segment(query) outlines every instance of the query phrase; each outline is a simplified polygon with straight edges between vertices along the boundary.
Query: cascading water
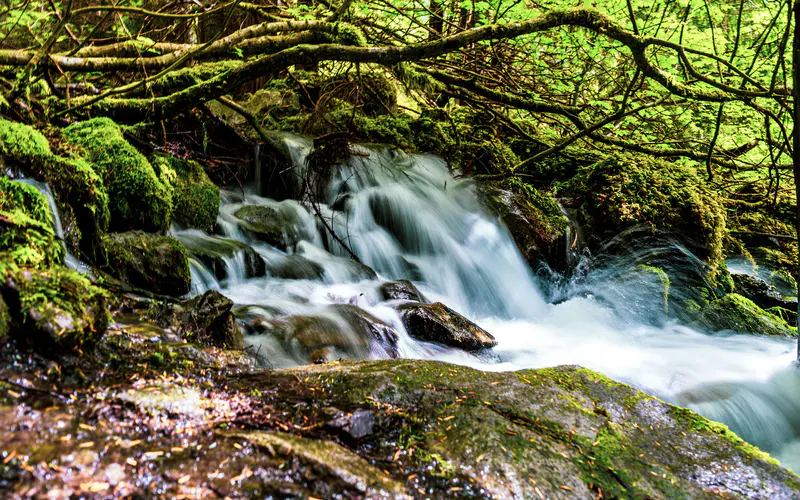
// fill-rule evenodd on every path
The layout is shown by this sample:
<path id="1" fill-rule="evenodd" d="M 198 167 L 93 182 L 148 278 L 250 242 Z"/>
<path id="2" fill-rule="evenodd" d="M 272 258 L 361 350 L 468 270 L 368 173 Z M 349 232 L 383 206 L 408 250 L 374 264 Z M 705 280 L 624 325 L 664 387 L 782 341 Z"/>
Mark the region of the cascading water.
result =
<path id="1" fill-rule="evenodd" d="M 223 260 L 229 279 L 221 280 L 197 257 L 191 262 L 195 292 L 218 287 L 239 306 L 237 312 L 252 334 L 246 339 L 253 353 L 270 366 L 281 367 L 309 361 L 302 348 L 310 335 L 324 336 L 339 332 L 327 359 L 399 356 L 445 360 L 490 371 L 572 364 L 586 366 L 722 421 L 784 461 L 787 466 L 800 468 L 800 442 L 794 443 L 800 429 L 800 379 L 789 367 L 794 357 L 794 340 L 750 335 L 712 335 L 679 325 L 664 314 L 665 302 L 662 289 L 638 274 L 630 261 L 618 261 L 599 267 L 589 266 L 580 281 L 561 288 L 558 303 L 546 303 L 536 279 L 523 260 L 506 229 L 481 209 L 473 183 L 454 179 L 441 159 L 431 155 L 408 155 L 388 148 L 355 146 L 355 155 L 333 172 L 321 190 L 327 199 L 317 208 L 326 225 L 297 201 L 274 201 L 249 193 L 223 192 L 218 237 L 243 243 L 233 259 Z M 392 301 L 382 300 L 379 288 L 387 280 L 410 279 L 430 301 L 440 301 L 468 317 L 494 335 L 499 343 L 494 349 L 476 355 L 413 339 L 407 334 Z M 389 324 L 399 335 L 395 353 L 365 344 L 353 327 L 352 305 Z M 241 209 L 260 206 L 282 224 L 283 241 L 278 242 L 263 230 L 243 221 Z M 284 142 L 300 176 L 305 175 L 305 160 L 313 145 L 306 139 L 290 136 Z M 248 252 L 256 252 L 265 263 L 264 276 L 243 275 L 239 264 Z M 288 333 L 301 324 L 306 328 L 303 338 L 292 338 Z M 338 241 L 343 241 L 364 265 L 348 259 L 349 253 Z M 189 240 L 191 232 L 174 231 L 178 239 Z M 327 225 L 335 230 L 336 239 L 323 228 Z"/>

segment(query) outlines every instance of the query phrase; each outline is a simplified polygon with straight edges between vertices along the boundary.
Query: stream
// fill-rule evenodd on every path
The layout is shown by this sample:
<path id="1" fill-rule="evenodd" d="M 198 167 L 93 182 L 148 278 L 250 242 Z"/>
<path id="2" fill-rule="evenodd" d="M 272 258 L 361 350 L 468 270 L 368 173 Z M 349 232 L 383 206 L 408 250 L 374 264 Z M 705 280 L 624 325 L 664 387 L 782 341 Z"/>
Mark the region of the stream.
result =
<path id="1" fill-rule="evenodd" d="M 403 358 L 434 359 L 496 372 L 576 363 L 729 425 L 740 436 L 772 454 L 788 468 L 800 469 L 800 376 L 790 367 L 795 357 L 795 340 L 754 335 L 712 334 L 683 326 L 664 312 L 663 292 L 644 276 L 635 276 L 635 261 L 620 259 L 600 268 L 583 261 L 581 277 L 559 284 L 559 300 L 552 301 L 551 285 L 530 270 L 505 227 L 481 208 L 473 182 L 453 179 L 443 159 L 430 155 L 412 155 L 379 146 L 353 146 L 355 154 L 326 181 L 313 186 L 323 202 L 310 209 L 293 200 L 278 201 L 259 196 L 258 184 L 236 191 L 222 190 L 217 235 L 173 227 L 172 235 L 185 243 L 191 254 L 193 295 L 215 288 L 237 304 L 237 314 L 251 324 L 295 317 L 324 317 L 341 325 L 345 335 L 353 335 L 335 304 L 353 304 L 391 325 L 399 335 L 397 354 Z M 402 279 L 411 280 L 430 302 L 440 301 L 489 331 L 499 343 L 496 348 L 475 354 L 416 340 L 408 335 L 394 306 L 400 301 L 384 301 L 378 291 L 382 283 Z M 265 367 L 280 368 L 309 362 L 287 343 L 264 333 L 244 336 L 249 349 Z M 282 233 L 266 240 L 234 214 L 249 206 L 261 207 L 282 223 Z M 312 143 L 303 137 L 287 136 L 282 140 L 294 161 L 298 178 L 303 178 Z M 386 350 L 368 344 L 361 348 L 334 350 L 333 358 L 377 359 L 391 356 Z M 323 220 L 376 275 L 350 258 L 348 252 L 319 221 Z M 200 256 L 220 248 L 222 266 L 213 267 Z M 267 275 L 254 278 L 253 255 L 264 261 Z"/>

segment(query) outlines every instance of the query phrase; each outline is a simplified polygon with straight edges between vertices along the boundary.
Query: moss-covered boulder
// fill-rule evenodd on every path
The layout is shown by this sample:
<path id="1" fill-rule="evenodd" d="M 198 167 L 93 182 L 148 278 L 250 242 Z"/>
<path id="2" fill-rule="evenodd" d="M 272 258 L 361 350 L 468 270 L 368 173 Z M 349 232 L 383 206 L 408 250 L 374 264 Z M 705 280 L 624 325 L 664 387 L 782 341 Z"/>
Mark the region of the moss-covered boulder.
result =
<path id="1" fill-rule="evenodd" d="M 69 156 L 59 156 L 53 153 L 46 137 L 36 129 L 27 125 L 0 119 L 0 152 L 7 169 L 48 184 L 53 191 L 60 213 L 68 244 L 75 249 L 79 248 L 90 255 L 99 235 L 108 230 L 109 220 L 108 197 L 103 181 L 90 165 L 82 159 Z"/>
<path id="2" fill-rule="evenodd" d="M 14 272 L 6 272 L 0 288 L 0 293 L 8 307 L 9 331 L 17 341 L 39 352 L 50 354 L 61 354 L 83 351 L 91 348 L 106 329 L 110 321 L 107 292 L 91 284 L 88 279 L 76 272 L 59 266 L 46 269 L 21 268 Z"/>
<path id="3" fill-rule="evenodd" d="M 413 303 L 401 304 L 398 308 L 401 318 L 410 335 L 421 340 L 435 342 L 469 351 L 494 347 L 496 342 L 493 336 L 469 320 L 440 302 L 430 304 Z"/>
<path id="4" fill-rule="evenodd" d="M 732 279 L 734 283 L 735 292 L 751 300 L 760 307 L 767 309 L 777 307 L 787 309 L 796 309 L 797 304 L 797 300 L 791 301 L 787 300 L 779 293 L 775 287 L 758 277 L 745 274 L 732 274 Z"/>
<path id="5" fill-rule="evenodd" d="M 42 268 L 63 263 L 64 255 L 64 247 L 54 234 L 51 212 L 46 198 L 33 186 L 17 181 L 13 181 L 4 175 L 0 175 L 0 275 L 8 270 L 14 270 L 20 267 L 33 267 Z"/>
<path id="6" fill-rule="evenodd" d="M 173 209 L 172 191 L 168 184 L 169 178 L 165 175 L 159 176 L 145 157 L 140 153 L 125 139 L 121 128 L 108 118 L 98 118 L 73 124 L 64 130 L 64 137 L 93 167 L 102 178 L 108 190 L 111 219 L 110 228 L 115 231 L 142 230 L 150 232 L 165 232 L 169 227 Z"/>
<path id="7" fill-rule="evenodd" d="M 609 156 L 584 169 L 571 181 L 566 191 L 576 198 L 579 218 L 590 244 L 596 248 L 606 240 L 634 226 L 646 227 L 655 232 L 663 232 L 679 240 L 704 262 L 707 276 L 713 284 L 723 267 L 722 245 L 726 231 L 725 212 L 719 197 L 691 168 L 639 155 L 621 153 L 614 156 Z"/>
<path id="8" fill-rule="evenodd" d="M 545 262 L 555 269 L 564 269 L 566 265 L 566 242 L 567 220 L 553 198 L 529 185 L 514 179 L 501 182 L 487 182 L 479 185 L 485 203 L 490 210 L 497 215 L 508 229 L 526 261 L 534 268 Z"/>
<path id="9" fill-rule="evenodd" d="M 191 160 L 185 160 L 163 153 L 157 153 L 151 159 L 151 163 L 161 177 L 171 179 L 173 204 L 172 219 L 183 227 L 208 230 L 214 227 L 219 211 L 219 189 L 209 178 L 200 164 Z"/>
<path id="10" fill-rule="evenodd" d="M 340 362 L 264 373 L 231 384 L 249 392 L 257 389 L 275 410 L 285 409 L 316 423 L 338 420 L 339 408 L 353 414 L 359 411 L 372 411 L 377 432 L 350 444 L 351 449 L 386 466 L 387 476 L 399 480 L 410 494 L 422 489 L 429 498 L 446 498 L 455 491 L 463 498 L 720 498 L 795 498 L 800 490 L 800 480 L 766 454 L 741 440 L 724 425 L 709 421 L 689 410 L 670 405 L 590 370 L 572 366 L 494 374 L 432 361 L 393 360 L 367 363 Z M 299 407 L 295 401 L 313 397 L 314 405 Z M 282 387 L 278 395 L 273 387 Z"/>
<path id="11" fill-rule="evenodd" d="M 184 295 L 190 291 L 191 279 L 188 257 L 186 250 L 180 242 L 170 237 L 138 232 L 108 234 L 101 240 L 101 256 L 98 261 L 99 268 L 129 285 L 159 294 L 178 296 Z"/>
<path id="12" fill-rule="evenodd" d="M 701 310 L 696 321 L 697 325 L 711 331 L 733 331 L 739 333 L 744 333 L 783 336 L 797 336 L 797 328 L 790 327 L 785 320 L 761 308 L 747 298 L 734 293 L 713 301 Z"/>

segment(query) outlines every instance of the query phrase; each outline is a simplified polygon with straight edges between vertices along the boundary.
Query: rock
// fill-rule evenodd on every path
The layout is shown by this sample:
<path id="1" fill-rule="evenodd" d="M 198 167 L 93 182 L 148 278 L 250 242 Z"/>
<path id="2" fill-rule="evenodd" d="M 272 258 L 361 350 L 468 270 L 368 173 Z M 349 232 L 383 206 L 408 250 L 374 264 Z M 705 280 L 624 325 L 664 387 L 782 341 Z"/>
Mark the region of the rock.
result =
<path id="1" fill-rule="evenodd" d="M 436 475 L 442 481 L 425 494 L 435 499 L 456 483 L 465 497 L 496 498 L 598 498 L 601 491 L 604 498 L 713 498 L 717 496 L 736 498 L 796 498 L 800 489 L 800 480 L 766 454 L 742 440 L 722 424 L 709 421 L 687 409 L 676 407 L 590 370 L 574 366 L 501 373 L 484 372 L 444 363 L 403 359 L 372 362 L 339 362 L 268 373 L 242 382 L 243 389 L 267 391 L 269 387 L 284 387 L 288 395 L 304 389 L 313 395 L 318 414 L 302 413 L 309 419 L 329 420 L 338 408 L 374 410 L 378 434 L 368 437 L 370 458 L 397 463 L 406 473 L 399 478 Z M 399 448 L 397 443 L 413 434 L 413 452 Z M 291 410 L 294 398 L 277 408 Z M 410 480 L 402 484 L 411 491 L 417 485 Z M 406 412 L 414 418 L 397 418 Z"/>
<path id="2" fill-rule="evenodd" d="M 534 269 L 544 262 L 554 269 L 565 270 L 567 266 L 566 257 L 566 233 L 568 226 L 567 220 L 555 201 L 551 196 L 540 192 L 531 186 L 520 182 L 505 181 L 501 182 L 482 183 L 479 187 L 484 203 L 492 212 L 496 213 L 502 222 L 508 229 L 524 258 Z"/>
<path id="3" fill-rule="evenodd" d="M 11 336 L 38 352 L 49 355 L 89 351 L 109 326 L 108 297 L 105 291 L 91 284 L 88 279 L 74 271 L 63 267 L 54 267 L 46 270 L 25 269 L 6 273 L 4 283 L 0 285 L 0 294 L 7 307 L 6 316 Z"/>
<path id="4" fill-rule="evenodd" d="M 375 426 L 375 415 L 373 411 L 368 409 L 358 409 L 351 413 L 346 413 L 341 411 L 336 408 L 331 407 L 325 409 L 325 413 L 329 415 L 332 419 L 324 423 L 326 427 L 346 434 L 353 439 L 360 439 L 372 434 Z"/>
<path id="5" fill-rule="evenodd" d="M 699 327 L 714 331 L 723 331 L 727 330 L 742 333 L 783 336 L 797 336 L 797 329 L 791 327 L 781 318 L 762 309 L 749 299 L 738 294 L 729 294 L 710 303 L 700 311 L 696 323 Z"/>
<path id="6" fill-rule="evenodd" d="M 183 244 L 171 237 L 137 232 L 107 234 L 101 241 L 101 256 L 97 264 L 103 270 L 126 284 L 160 294 L 175 296 L 185 295 L 190 291 L 191 279 L 188 257 Z"/>
<path id="7" fill-rule="evenodd" d="M 47 267 L 63 263 L 65 254 L 63 245 L 56 238 L 52 224 L 52 215 L 45 197 L 33 186 L 20 182 L 12 181 L 4 175 L 0 175 L 0 276 L 7 270 L 15 270 L 19 267 Z"/>
<path id="8" fill-rule="evenodd" d="M 0 343 L 5 342 L 10 331 L 11 325 L 11 318 L 9 312 L 8 307 L 0 294 Z"/>
<path id="9" fill-rule="evenodd" d="M 250 330 L 255 334 L 269 335 L 280 342 L 288 353 L 301 363 L 318 363 L 340 358 L 359 359 L 394 357 L 398 355 L 397 346 L 398 334 L 391 326 L 356 306 L 347 304 L 335 304 L 316 314 L 264 318 L 251 320 Z"/>
<path id="10" fill-rule="evenodd" d="M 370 267 L 349 258 L 337 256 L 329 253 L 305 240 L 297 244 L 296 254 L 304 257 L 322 267 L 326 279 L 336 283 L 355 282 L 366 280 L 372 280 L 377 278 L 376 272 Z"/>
<path id="11" fill-rule="evenodd" d="M 328 307 L 334 311 L 349 324 L 352 329 L 367 338 L 371 337 L 378 342 L 387 352 L 391 357 L 398 357 L 397 345 L 398 341 L 398 333 L 388 324 L 362 309 L 354 305 L 348 304 L 335 304 Z"/>
<path id="12" fill-rule="evenodd" d="M 0 154 L 7 168 L 28 178 L 47 183 L 52 190 L 57 204 L 65 234 L 65 241 L 73 249 L 80 249 L 88 254 L 92 254 L 92 248 L 101 234 L 107 231 L 110 219 L 108 204 L 108 195 L 102 179 L 86 161 L 79 158 L 57 156 L 52 152 L 47 139 L 43 134 L 31 126 L 0 119 Z"/>
<path id="13" fill-rule="evenodd" d="M 300 240 L 314 238 L 311 234 L 303 228 L 300 213 L 300 209 L 295 202 L 289 200 L 268 205 L 247 205 L 238 209 L 234 214 L 239 220 L 242 227 L 251 232 L 258 238 L 276 248 L 283 250 L 294 247 Z"/>
<path id="14" fill-rule="evenodd" d="M 159 176 L 145 157 L 134 148 L 124 137 L 122 129 L 109 118 L 97 118 L 75 123 L 64 129 L 64 136 L 70 145 L 75 148 L 103 179 L 108 191 L 111 218 L 110 229 L 114 231 L 141 230 L 151 232 L 165 232 L 169 229 L 173 208 L 172 189 L 167 176 Z"/>
<path id="15" fill-rule="evenodd" d="M 402 320 L 410 335 L 421 340 L 436 342 L 446 345 L 470 351 L 494 347 L 497 343 L 490 334 L 464 317 L 440 302 L 430 304 L 411 303 L 399 305 L 398 310 Z"/>
<path id="16" fill-rule="evenodd" d="M 770 285 L 760 278 L 744 274 L 731 274 L 733 280 L 736 293 L 748 298 L 761 308 L 768 309 L 776 307 L 792 310 L 797 308 L 797 302 L 785 300 L 774 286 Z"/>
<path id="17" fill-rule="evenodd" d="M 183 244 L 190 255 L 202 263 L 213 272 L 218 280 L 229 278 L 226 260 L 230 261 L 241 254 L 243 258 L 245 267 L 245 278 L 251 278 L 265 276 L 266 268 L 264 261 L 254 249 L 245 243 L 231 239 L 209 236 L 202 233 L 186 232 L 176 236 Z"/>
<path id="18" fill-rule="evenodd" d="M 244 344 L 242 332 L 232 311 L 234 303 L 216 290 L 210 290 L 201 295 L 180 303 L 167 306 L 156 312 L 155 319 L 162 328 L 170 328 L 184 337 L 202 342 L 206 342 L 229 349 L 244 349 Z"/>
<path id="19" fill-rule="evenodd" d="M 266 262 L 266 268 L 267 274 L 273 277 L 283 279 L 312 280 L 319 281 L 323 280 L 325 272 L 324 268 L 320 265 L 299 255 L 293 254 L 286 256 L 281 256 L 271 259 Z"/>
<path id="20" fill-rule="evenodd" d="M 338 480 L 356 491 L 365 498 L 392 498 L 401 500 L 413 498 L 404 492 L 403 486 L 390 478 L 363 458 L 331 441 L 298 437 L 287 433 L 268 431 L 237 431 L 224 434 L 228 437 L 236 437 L 267 449 L 271 454 L 276 453 L 284 457 L 294 458 L 310 466 L 321 475 L 320 479 L 327 482 Z"/>
<path id="21" fill-rule="evenodd" d="M 726 214 L 719 194 L 697 176 L 695 169 L 641 155 L 626 153 L 615 153 L 587 167 L 583 167 L 562 192 L 575 197 L 577 217 L 590 248 L 595 250 L 603 246 L 604 251 L 629 251 L 632 241 L 626 240 L 617 248 L 611 249 L 604 246 L 610 238 L 616 237 L 628 229 L 639 228 L 651 234 L 664 233 L 682 243 L 704 262 L 705 276 L 711 284 L 715 284 L 720 274 L 725 274 L 722 247 L 726 233 Z"/>
<path id="22" fill-rule="evenodd" d="M 424 303 L 428 302 L 415 286 L 409 280 L 398 280 L 381 284 L 378 288 L 378 292 L 382 299 L 387 300 L 403 300 Z"/>
<path id="23" fill-rule="evenodd" d="M 161 178 L 167 178 L 173 190 L 173 220 L 183 227 L 210 230 L 215 224 L 219 213 L 220 197 L 220 190 L 209 178 L 200 164 L 192 160 L 185 160 L 163 153 L 156 153 L 151 159 L 151 163 Z"/>

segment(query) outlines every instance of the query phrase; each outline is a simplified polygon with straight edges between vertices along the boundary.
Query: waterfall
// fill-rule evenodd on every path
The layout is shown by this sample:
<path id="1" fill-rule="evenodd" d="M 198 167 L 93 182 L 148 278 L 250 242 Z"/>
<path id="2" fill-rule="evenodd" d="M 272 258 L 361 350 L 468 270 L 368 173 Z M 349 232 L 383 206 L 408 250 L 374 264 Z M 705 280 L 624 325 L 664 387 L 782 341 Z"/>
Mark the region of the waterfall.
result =
<path id="1" fill-rule="evenodd" d="M 799 415 L 800 399 L 795 389 L 798 375 L 786 370 L 794 358 L 794 340 L 753 335 L 711 334 L 678 324 L 667 312 L 663 289 L 636 266 L 662 255 L 667 265 L 681 266 L 690 272 L 701 264 L 689 252 L 672 242 L 658 242 L 612 257 L 582 255 L 577 225 L 570 227 L 567 259 L 576 266 L 571 278 L 559 284 L 557 293 L 542 294 L 544 284 L 530 271 L 503 225 L 480 206 L 473 182 L 453 179 L 444 161 L 436 156 L 407 154 L 387 147 L 355 145 L 351 159 L 318 178 L 312 191 L 323 196 L 313 208 L 291 200 L 275 201 L 256 195 L 258 190 L 246 189 L 244 194 L 223 191 L 217 234 L 207 238 L 235 240 L 243 246 L 240 255 L 256 254 L 265 265 L 263 276 L 241 277 L 241 261 L 224 261 L 234 279 L 220 280 L 196 256 L 191 265 L 197 291 L 217 287 L 237 304 L 236 312 L 246 328 L 249 348 L 266 366 L 283 367 L 318 359 L 359 359 L 391 356 L 443 360 L 489 370 L 509 370 L 577 363 L 717 419 L 786 461 L 786 465 L 800 467 Z M 410 279 L 428 300 L 444 302 L 494 335 L 499 345 L 488 352 L 473 354 L 414 339 L 405 331 L 394 302 L 381 299 L 380 286 L 388 280 Z M 353 305 L 398 335 L 394 351 L 367 346 L 354 330 Z M 284 144 L 299 177 L 305 179 L 306 159 L 312 148 L 311 140 L 285 135 Z M 236 216 L 245 207 L 257 207 L 268 215 L 259 229 Z M 324 338 L 333 347 L 308 354 L 316 338 Z M 361 262 L 349 260 L 351 250 Z M 669 293 L 681 293 L 679 283 Z M 302 327 L 303 338 L 292 336 Z"/>

